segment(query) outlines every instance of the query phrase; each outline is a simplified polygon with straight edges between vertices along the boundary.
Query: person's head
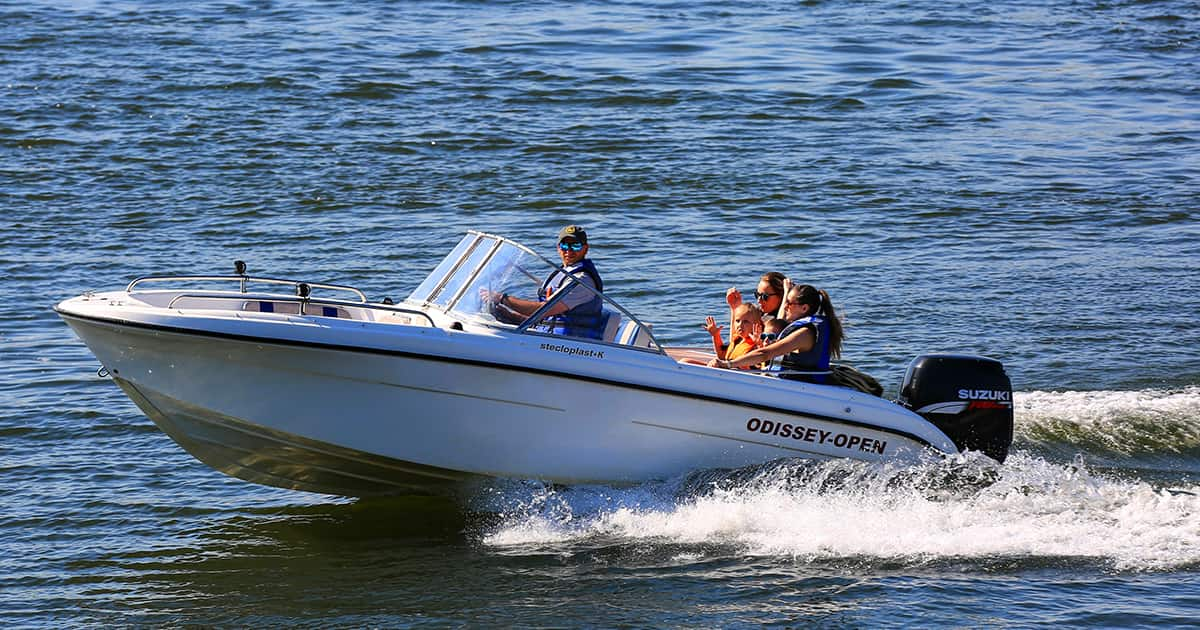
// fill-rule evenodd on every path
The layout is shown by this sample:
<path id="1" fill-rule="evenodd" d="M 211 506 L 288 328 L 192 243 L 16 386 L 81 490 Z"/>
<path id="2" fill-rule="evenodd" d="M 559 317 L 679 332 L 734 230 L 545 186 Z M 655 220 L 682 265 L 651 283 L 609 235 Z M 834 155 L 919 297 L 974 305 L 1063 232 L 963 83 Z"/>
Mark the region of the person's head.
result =
<path id="1" fill-rule="evenodd" d="M 762 312 L 758 307 L 752 304 L 743 303 L 734 310 L 733 319 L 733 324 L 734 328 L 732 334 L 747 339 L 752 338 L 762 326 Z"/>
<path id="2" fill-rule="evenodd" d="M 785 319 L 790 322 L 801 318 L 819 315 L 825 319 L 829 326 L 830 334 L 830 352 L 833 357 L 840 357 L 843 334 L 841 323 L 827 293 L 810 285 L 794 285 L 785 297 L 784 308 Z"/>
<path id="3" fill-rule="evenodd" d="M 773 341 L 786 326 L 787 322 L 780 318 L 776 317 L 769 320 L 764 323 L 763 332 L 764 335 L 768 335 L 771 337 L 764 338 L 764 341 Z"/>
<path id="4" fill-rule="evenodd" d="M 569 225 L 559 231 L 557 245 L 558 252 L 565 266 L 576 264 L 587 256 L 588 248 L 588 240 L 586 232 L 580 225 Z"/>
<path id="5" fill-rule="evenodd" d="M 764 274 L 760 279 L 756 288 L 755 295 L 759 308 L 763 313 L 774 314 L 779 310 L 782 301 L 783 287 L 785 278 L 783 274 L 775 271 Z"/>

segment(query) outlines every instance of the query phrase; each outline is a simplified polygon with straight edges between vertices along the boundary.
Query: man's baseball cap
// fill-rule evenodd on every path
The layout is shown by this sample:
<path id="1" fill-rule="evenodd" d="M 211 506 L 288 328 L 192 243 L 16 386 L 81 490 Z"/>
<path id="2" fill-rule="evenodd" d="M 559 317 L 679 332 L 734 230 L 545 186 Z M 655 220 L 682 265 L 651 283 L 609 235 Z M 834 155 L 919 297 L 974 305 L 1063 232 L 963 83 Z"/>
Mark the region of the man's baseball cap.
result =
<path id="1" fill-rule="evenodd" d="M 558 243 L 566 239 L 572 239 L 577 241 L 582 244 L 586 245 L 588 241 L 587 234 L 583 227 L 576 225 L 568 225 L 560 230 L 558 237 Z"/>

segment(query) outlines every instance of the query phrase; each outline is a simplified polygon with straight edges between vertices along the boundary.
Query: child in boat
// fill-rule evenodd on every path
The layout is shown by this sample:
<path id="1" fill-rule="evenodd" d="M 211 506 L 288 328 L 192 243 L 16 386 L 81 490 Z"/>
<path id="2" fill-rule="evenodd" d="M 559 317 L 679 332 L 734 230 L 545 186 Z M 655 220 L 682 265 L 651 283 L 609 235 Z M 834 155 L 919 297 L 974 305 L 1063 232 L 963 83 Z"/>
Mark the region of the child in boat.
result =
<path id="1" fill-rule="evenodd" d="M 778 335 L 787 325 L 787 321 L 779 317 L 773 317 L 770 321 L 763 324 L 763 330 L 760 338 L 769 341 L 774 340 Z"/>
<path id="2" fill-rule="evenodd" d="M 717 326 L 713 317 L 706 318 L 706 329 L 712 337 L 715 351 L 718 359 L 733 360 L 757 348 L 763 325 L 762 321 L 763 317 L 762 311 L 755 304 L 741 304 L 734 310 L 733 325 L 729 345 L 722 344 L 721 327 Z"/>
<path id="3" fill-rule="evenodd" d="M 722 341 L 722 327 L 716 324 L 714 317 L 708 316 L 704 327 L 711 335 L 716 356 L 720 360 L 733 360 L 757 348 L 762 330 L 762 312 L 756 305 L 743 303 L 734 309 L 733 328 L 728 346 Z M 708 363 L 691 359 L 685 359 L 681 362 L 700 365 L 708 365 Z M 748 366 L 740 369 L 750 369 L 754 366 Z"/>

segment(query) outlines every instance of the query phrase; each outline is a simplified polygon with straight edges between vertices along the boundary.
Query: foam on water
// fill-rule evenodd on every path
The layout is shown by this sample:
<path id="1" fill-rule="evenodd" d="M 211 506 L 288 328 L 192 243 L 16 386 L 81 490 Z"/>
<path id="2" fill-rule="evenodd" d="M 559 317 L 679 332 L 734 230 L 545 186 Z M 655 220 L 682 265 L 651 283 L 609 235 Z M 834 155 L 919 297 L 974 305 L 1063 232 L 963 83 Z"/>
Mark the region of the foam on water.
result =
<path id="1" fill-rule="evenodd" d="M 1079 391 L 1057 392 L 1035 391 L 1015 394 L 1014 399 L 1018 444 L 1042 451 L 1062 451 L 1069 447 L 1102 457 L 1200 454 L 1200 386 L 1191 386 L 1180 389 L 1157 389 L 1134 391 Z"/>
<path id="2" fill-rule="evenodd" d="M 1164 489 L 1145 482 L 1114 479 L 1090 470 L 1080 460 L 1063 465 L 1018 452 L 1000 467 L 981 457 L 959 457 L 907 469 L 850 462 L 794 463 L 765 467 L 748 477 L 711 482 L 670 499 L 667 495 L 688 485 L 680 482 L 619 490 L 593 488 L 543 489 L 517 499 L 500 524 L 483 539 L 498 550 L 606 546 L 615 542 L 626 544 L 730 546 L 738 553 L 794 559 L 803 562 L 844 559 L 918 566 L 946 561 L 977 560 L 992 563 L 1098 562 L 1117 570 L 1166 570 L 1200 564 L 1200 487 L 1188 484 Z"/>

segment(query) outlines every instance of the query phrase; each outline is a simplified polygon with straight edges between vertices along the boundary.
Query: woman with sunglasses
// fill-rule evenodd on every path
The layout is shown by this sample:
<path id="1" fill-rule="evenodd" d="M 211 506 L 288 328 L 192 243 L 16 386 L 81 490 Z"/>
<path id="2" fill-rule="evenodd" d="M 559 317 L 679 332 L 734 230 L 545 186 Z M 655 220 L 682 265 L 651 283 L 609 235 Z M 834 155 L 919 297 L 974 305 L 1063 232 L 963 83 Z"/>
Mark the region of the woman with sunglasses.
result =
<path id="1" fill-rule="evenodd" d="M 783 306 L 784 318 L 790 323 L 779 333 L 777 341 L 752 351 L 733 360 L 712 360 L 708 366 L 738 369 L 783 357 L 781 378 L 819 383 L 826 383 L 831 359 L 840 357 L 843 337 L 843 330 L 834 308 L 826 292 L 809 285 L 796 285 L 788 288 Z"/>
<path id="2" fill-rule="evenodd" d="M 773 271 L 765 274 L 761 277 L 753 294 L 760 310 L 763 314 L 763 323 L 765 330 L 771 331 L 782 326 L 777 324 L 773 325 L 771 321 L 781 316 L 782 296 L 785 291 L 785 276 L 781 273 Z M 735 287 L 727 290 L 726 299 L 731 311 L 731 328 L 734 311 L 744 302 L 741 294 Z"/>
<path id="3" fill-rule="evenodd" d="M 603 336 L 602 299 L 597 293 L 603 291 L 603 282 L 593 262 L 586 258 L 588 251 L 588 239 L 585 230 L 577 225 L 569 225 L 561 230 L 558 235 L 557 248 L 563 266 L 551 273 L 542 284 L 537 299 L 518 298 L 507 294 L 491 294 L 485 297 L 496 305 L 516 315 L 512 320 L 519 321 L 530 316 L 542 307 L 543 303 L 559 291 L 569 286 L 574 287 L 550 308 L 544 321 L 535 328 L 540 331 L 569 336 L 599 339 Z M 579 284 L 572 284 L 573 278 Z"/>

